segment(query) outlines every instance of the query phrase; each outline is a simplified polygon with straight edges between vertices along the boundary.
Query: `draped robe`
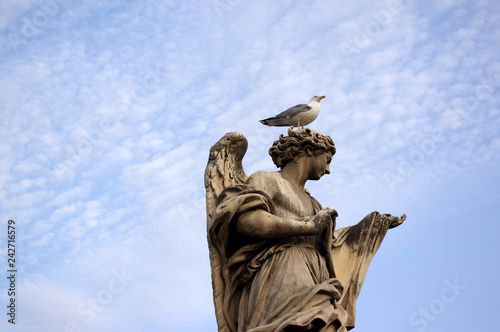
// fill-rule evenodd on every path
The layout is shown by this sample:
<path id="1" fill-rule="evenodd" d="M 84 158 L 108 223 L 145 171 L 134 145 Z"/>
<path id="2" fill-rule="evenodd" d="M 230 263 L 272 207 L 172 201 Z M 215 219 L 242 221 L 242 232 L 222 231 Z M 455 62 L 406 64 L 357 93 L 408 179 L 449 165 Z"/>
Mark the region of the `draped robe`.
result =
<path id="1" fill-rule="evenodd" d="M 219 326 L 224 326 L 223 330 L 232 332 L 285 331 L 327 331 L 345 331 L 354 327 L 356 302 L 369 264 L 390 225 L 390 220 L 377 212 L 373 212 L 356 225 L 338 230 L 333 233 L 334 223 L 318 236 L 301 236 L 264 240 L 241 235 L 236 230 L 237 217 L 243 213 L 259 209 L 283 218 L 304 220 L 321 210 L 321 206 L 311 195 L 301 195 L 277 172 L 272 173 L 261 171 L 252 175 L 244 185 L 237 185 L 226 188 L 218 198 L 218 204 L 209 227 L 209 243 L 213 245 L 221 263 L 221 276 L 214 281 L 214 287 L 223 287 L 222 314 L 217 316 Z"/>

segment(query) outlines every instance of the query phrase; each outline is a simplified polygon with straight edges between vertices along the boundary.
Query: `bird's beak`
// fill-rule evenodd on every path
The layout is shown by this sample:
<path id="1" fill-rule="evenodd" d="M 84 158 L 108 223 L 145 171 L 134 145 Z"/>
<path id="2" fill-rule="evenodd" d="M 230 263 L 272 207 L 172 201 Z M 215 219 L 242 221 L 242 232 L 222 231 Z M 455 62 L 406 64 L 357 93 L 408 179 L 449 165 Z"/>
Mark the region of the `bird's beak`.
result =
<path id="1" fill-rule="evenodd" d="M 325 96 L 320 96 L 319 99 L 321 100 L 325 98 Z"/>

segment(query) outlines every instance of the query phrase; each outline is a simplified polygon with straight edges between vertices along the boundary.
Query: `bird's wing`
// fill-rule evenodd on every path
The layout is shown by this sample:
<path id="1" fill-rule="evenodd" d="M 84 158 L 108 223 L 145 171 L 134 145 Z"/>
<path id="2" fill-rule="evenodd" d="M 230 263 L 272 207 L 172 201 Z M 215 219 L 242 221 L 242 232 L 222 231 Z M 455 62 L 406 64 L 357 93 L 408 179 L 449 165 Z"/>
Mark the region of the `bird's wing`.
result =
<path id="1" fill-rule="evenodd" d="M 291 118 L 297 115 L 302 112 L 307 111 L 311 109 L 311 107 L 305 104 L 299 104 L 297 105 L 292 107 L 280 113 L 274 117 L 275 119 L 286 118 Z"/>

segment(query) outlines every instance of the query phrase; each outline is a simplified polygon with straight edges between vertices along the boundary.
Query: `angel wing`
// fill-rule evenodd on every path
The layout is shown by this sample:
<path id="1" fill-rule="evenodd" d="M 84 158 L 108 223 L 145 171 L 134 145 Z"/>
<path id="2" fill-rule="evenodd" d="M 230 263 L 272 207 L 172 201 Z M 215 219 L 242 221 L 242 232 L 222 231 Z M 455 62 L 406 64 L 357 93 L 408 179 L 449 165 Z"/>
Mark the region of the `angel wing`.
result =
<path id="1" fill-rule="evenodd" d="M 248 144 L 247 140 L 243 134 L 236 132 L 230 132 L 225 135 L 215 144 L 211 147 L 208 161 L 204 177 L 206 193 L 207 225 L 207 230 L 210 228 L 214 212 L 217 205 L 217 199 L 223 190 L 232 185 L 241 184 L 245 183 L 248 178 L 243 169 L 242 164 L 242 160 L 246 152 Z M 230 330 L 226 322 L 223 310 L 223 300 L 225 285 L 221 270 L 221 258 L 211 242 L 210 238 L 208 238 L 209 254 L 212 273 L 212 282 L 214 302 L 217 322 L 219 332 L 229 332 Z"/>

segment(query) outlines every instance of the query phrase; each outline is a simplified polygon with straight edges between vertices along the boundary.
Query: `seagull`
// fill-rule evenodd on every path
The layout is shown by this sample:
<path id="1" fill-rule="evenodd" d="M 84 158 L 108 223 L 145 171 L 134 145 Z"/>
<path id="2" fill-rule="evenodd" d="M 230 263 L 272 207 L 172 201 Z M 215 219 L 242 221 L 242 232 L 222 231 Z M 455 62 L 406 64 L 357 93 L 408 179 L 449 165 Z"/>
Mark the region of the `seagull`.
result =
<path id="1" fill-rule="evenodd" d="M 308 105 L 304 104 L 299 104 L 288 109 L 276 115 L 276 116 L 261 120 L 258 120 L 263 124 L 269 126 L 295 126 L 299 128 L 302 124 L 302 126 L 307 125 L 314 121 L 317 117 L 319 113 L 320 109 L 320 101 L 326 96 L 313 96 Z"/>

